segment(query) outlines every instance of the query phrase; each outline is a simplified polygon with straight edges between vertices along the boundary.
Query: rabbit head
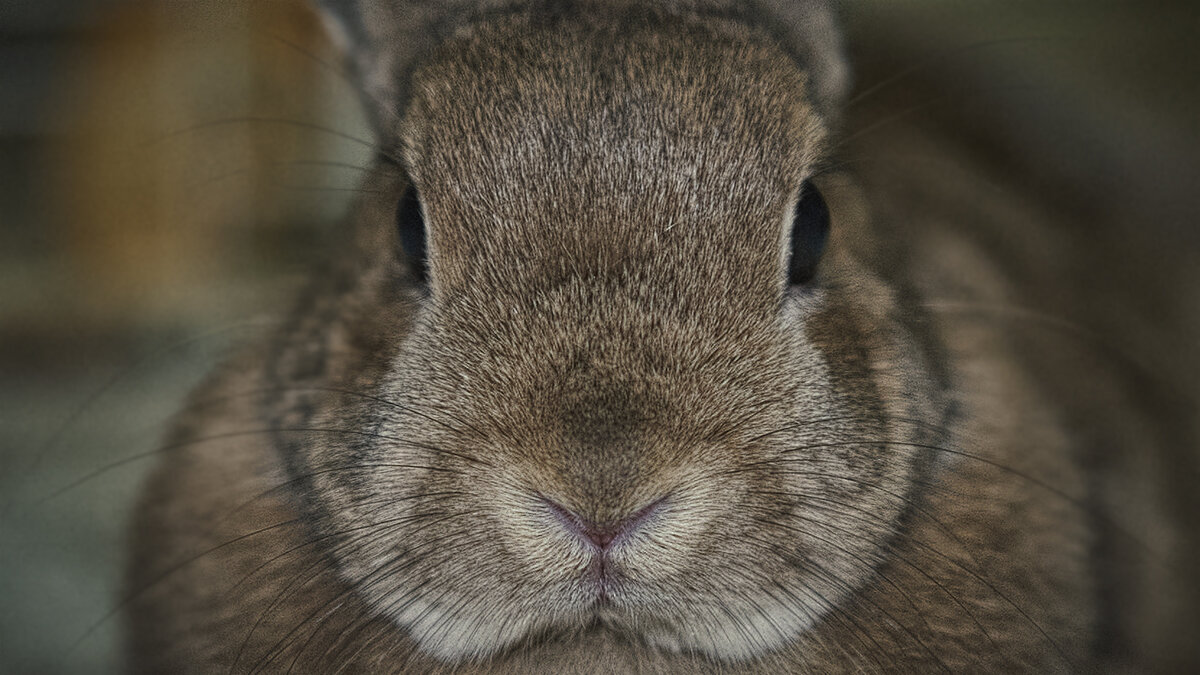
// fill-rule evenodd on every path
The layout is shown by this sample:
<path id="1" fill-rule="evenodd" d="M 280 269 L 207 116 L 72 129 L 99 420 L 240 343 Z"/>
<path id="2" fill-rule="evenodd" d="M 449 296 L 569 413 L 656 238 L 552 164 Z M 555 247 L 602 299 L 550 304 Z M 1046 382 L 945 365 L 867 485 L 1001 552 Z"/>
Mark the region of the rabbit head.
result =
<path id="1" fill-rule="evenodd" d="M 891 291 L 858 262 L 846 214 L 826 211 L 816 183 L 842 78 L 831 36 L 778 30 L 767 5 L 697 2 L 659 3 L 329 3 L 374 106 L 383 157 L 357 215 L 366 263 L 348 283 L 354 317 L 324 339 L 354 343 L 355 320 L 373 326 L 369 366 L 349 364 L 330 380 L 368 395 L 329 395 L 304 408 L 305 419 L 356 430 L 350 437 L 299 437 L 286 446 L 287 466 L 311 487 L 304 505 L 339 573 L 376 613 L 405 628 L 422 649 L 450 661 L 489 657 L 526 640 L 608 629 L 654 647 L 732 661 L 756 657 L 797 637 L 870 578 L 905 512 L 926 429 L 896 420 L 939 419 L 937 386 L 914 335 L 896 316 Z M 790 26 L 826 25 L 825 7 L 801 2 L 786 5 L 813 18 Z"/>

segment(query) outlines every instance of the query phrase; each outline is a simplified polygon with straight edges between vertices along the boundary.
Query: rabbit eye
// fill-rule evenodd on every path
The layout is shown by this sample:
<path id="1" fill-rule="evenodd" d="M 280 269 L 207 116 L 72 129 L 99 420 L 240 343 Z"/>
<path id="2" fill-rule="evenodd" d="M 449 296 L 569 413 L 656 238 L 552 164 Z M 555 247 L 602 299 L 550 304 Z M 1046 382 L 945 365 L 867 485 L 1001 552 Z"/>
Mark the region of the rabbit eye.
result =
<path id="1" fill-rule="evenodd" d="M 814 278 L 827 242 L 830 226 L 830 213 L 822 195 L 811 181 L 806 181 L 802 187 L 801 194 L 793 215 L 791 238 L 791 250 L 788 268 L 789 282 L 794 285 L 808 283 Z"/>
<path id="2" fill-rule="evenodd" d="M 401 248 L 411 267 L 413 276 L 422 283 L 427 282 L 428 272 L 426 230 L 420 198 L 416 188 L 410 185 L 406 190 L 399 203 L 397 211 L 397 226 Z"/>

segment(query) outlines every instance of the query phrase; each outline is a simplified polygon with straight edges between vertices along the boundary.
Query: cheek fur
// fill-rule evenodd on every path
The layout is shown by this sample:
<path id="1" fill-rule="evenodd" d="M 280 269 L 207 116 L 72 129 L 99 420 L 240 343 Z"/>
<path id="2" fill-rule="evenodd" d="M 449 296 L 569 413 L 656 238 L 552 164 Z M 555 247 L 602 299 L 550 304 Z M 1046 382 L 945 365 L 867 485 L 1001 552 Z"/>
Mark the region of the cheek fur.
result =
<path id="1" fill-rule="evenodd" d="M 829 599 L 844 597 L 866 574 L 899 508 L 873 492 L 847 487 L 887 479 L 879 488 L 900 490 L 890 480 L 903 474 L 903 453 L 881 454 L 874 435 L 887 424 L 863 410 L 862 401 L 874 399 L 871 362 L 847 357 L 847 346 L 862 338 L 857 324 L 829 308 L 827 295 L 819 290 L 788 298 L 777 335 L 787 336 L 776 366 L 762 366 L 800 384 L 783 404 L 782 428 L 752 427 L 771 439 L 746 445 L 747 452 L 719 452 L 706 461 L 701 446 L 681 451 L 679 468 L 655 479 L 671 487 L 668 500 L 637 544 L 614 550 L 606 559 L 622 571 L 624 584 L 610 591 L 614 607 L 601 614 L 607 621 L 636 630 L 662 649 L 695 651 L 737 661 L 791 640 L 829 610 L 813 599 L 787 603 L 759 586 L 768 577 L 793 597 L 808 588 Z M 355 584 L 370 578 L 392 555 L 411 555 L 403 574 L 369 586 L 372 604 L 417 636 L 426 649 L 452 659 L 486 655 L 538 628 L 572 626 L 587 619 L 593 599 L 581 582 L 594 566 L 594 553 L 556 520 L 537 490 L 556 481 L 550 464 L 529 462 L 536 439 L 516 450 L 511 441 L 468 433 L 459 415 L 464 408 L 428 394 L 416 352 L 402 350 L 380 398 L 403 402 L 401 409 L 379 406 L 377 429 L 394 442 L 377 444 L 370 461 L 407 468 L 363 473 L 364 493 L 377 499 L 392 495 L 395 503 L 372 514 L 382 520 L 412 518 L 411 524 L 346 553 L 342 571 Z M 830 508 L 841 500 L 849 510 L 875 513 L 875 524 Z M 748 430 L 724 442 L 731 447 L 748 440 Z M 726 608 L 714 615 L 713 603 Z"/>

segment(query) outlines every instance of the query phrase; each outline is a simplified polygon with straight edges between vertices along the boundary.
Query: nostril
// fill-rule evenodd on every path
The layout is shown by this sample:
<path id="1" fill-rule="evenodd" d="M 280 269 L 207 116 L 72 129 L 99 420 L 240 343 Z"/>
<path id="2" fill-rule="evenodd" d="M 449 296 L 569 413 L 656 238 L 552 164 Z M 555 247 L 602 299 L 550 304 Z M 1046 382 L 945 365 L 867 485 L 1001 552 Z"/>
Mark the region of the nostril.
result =
<path id="1" fill-rule="evenodd" d="M 602 551 L 606 550 L 619 540 L 626 538 L 654 516 L 662 507 L 666 498 L 661 498 L 631 514 L 625 518 L 610 522 L 598 523 L 583 517 L 550 499 L 541 497 L 567 529 Z"/>
<path id="2" fill-rule="evenodd" d="M 602 550 L 607 548 L 616 538 L 621 531 L 622 527 L 622 523 L 607 527 L 585 522 L 580 528 L 580 534 L 581 534 Z"/>

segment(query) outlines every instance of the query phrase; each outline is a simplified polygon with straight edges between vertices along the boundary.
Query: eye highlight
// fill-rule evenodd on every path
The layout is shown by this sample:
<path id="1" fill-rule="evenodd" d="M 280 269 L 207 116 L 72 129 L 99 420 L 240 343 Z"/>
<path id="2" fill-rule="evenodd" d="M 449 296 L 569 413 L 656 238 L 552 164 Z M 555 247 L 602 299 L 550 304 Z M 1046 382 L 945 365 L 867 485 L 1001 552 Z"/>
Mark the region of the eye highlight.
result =
<path id="1" fill-rule="evenodd" d="M 789 283 L 795 285 L 808 283 L 814 278 L 827 243 L 830 227 L 830 212 L 822 195 L 811 181 L 805 181 L 793 214 L 791 233 L 791 247 L 788 266 Z"/>
<path id="2" fill-rule="evenodd" d="M 419 283 L 424 283 L 428 280 L 427 235 L 423 212 L 419 195 L 415 187 L 410 184 L 399 201 L 396 218 L 397 227 L 401 248 L 411 268 L 413 276 Z"/>

